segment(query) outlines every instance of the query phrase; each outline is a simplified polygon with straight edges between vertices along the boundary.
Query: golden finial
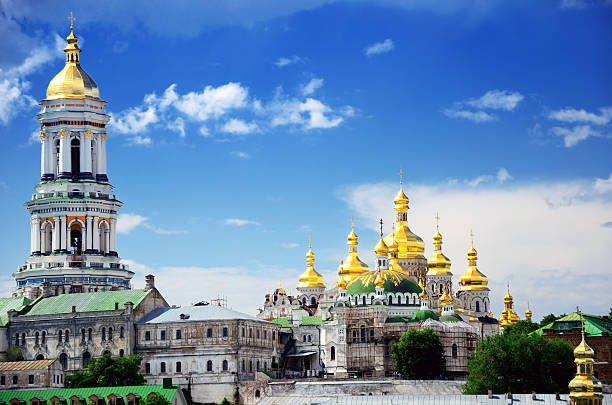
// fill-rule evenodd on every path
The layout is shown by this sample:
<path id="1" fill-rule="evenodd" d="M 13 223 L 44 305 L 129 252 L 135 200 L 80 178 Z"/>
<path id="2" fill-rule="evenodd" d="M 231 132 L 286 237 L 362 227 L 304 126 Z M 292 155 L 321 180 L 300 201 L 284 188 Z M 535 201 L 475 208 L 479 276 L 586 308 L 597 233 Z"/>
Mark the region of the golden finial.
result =
<path id="1" fill-rule="evenodd" d="M 400 168 L 399 174 L 400 178 L 400 185 L 404 184 L 403 183 L 403 174 L 401 166 Z"/>
<path id="2" fill-rule="evenodd" d="M 475 236 L 471 228 L 470 232 L 471 244 L 473 250 L 474 247 L 474 236 Z"/>
<path id="3" fill-rule="evenodd" d="M 309 249 L 311 249 L 311 245 L 312 239 L 310 233 L 308 238 L 309 244 Z"/>
<path id="4" fill-rule="evenodd" d="M 438 212 L 436 212 L 435 221 L 436 219 L 436 230 L 439 231 L 439 220 L 440 218 Z"/>
<path id="5" fill-rule="evenodd" d="M 380 235 L 382 238 L 383 234 L 383 219 L 381 218 L 379 222 L 380 226 Z"/>
<path id="6" fill-rule="evenodd" d="M 354 230 L 354 217 L 352 214 L 351 219 L 351 225 L 353 232 Z"/>
<path id="7" fill-rule="evenodd" d="M 68 18 L 70 21 L 70 28 L 72 32 L 73 30 L 73 23 L 76 19 L 76 18 L 72 16 L 74 15 L 73 14 L 71 10 L 70 15 Z"/>

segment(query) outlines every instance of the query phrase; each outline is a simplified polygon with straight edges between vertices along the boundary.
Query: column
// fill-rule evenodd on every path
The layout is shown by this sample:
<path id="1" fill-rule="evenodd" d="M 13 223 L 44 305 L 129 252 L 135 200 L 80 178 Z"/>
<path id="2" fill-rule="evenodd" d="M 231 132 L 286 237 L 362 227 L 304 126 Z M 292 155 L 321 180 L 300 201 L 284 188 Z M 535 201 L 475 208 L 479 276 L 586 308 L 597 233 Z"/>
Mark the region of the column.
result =
<path id="1" fill-rule="evenodd" d="M 117 219 L 115 218 L 111 218 L 110 221 L 111 225 L 110 226 L 110 247 L 109 249 L 112 254 L 117 255 L 116 242 L 116 223 Z"/>
<path id="2" fill-rule="evenodd" d="M 87 237 L 86 242 L 86 253 L 90 253 L 92 251 L 93 243 L 93 217 L 87 215 L 86 220 Z"/>
<path id="3" fill-rule="evenodd" d="M 108 182 L 106 163 L 106 140 L 104 134 L 100 134 L 99 142 L 97 142 L 98 150 L 97 156 L 98 162 L 96 179 L 99 181 Z"/>
<path id="4" fill-rule="evenodd" d="M 109 253 L 110 239 L 110 230 L 107 228 L 105 228 L 105 235 L 104 233 L 105 241 L 105 249 L 104 253 Z"/>
<path id="5" fill-rule="evenodd" d="M 56 253 L 59 251 L 60 247 L 60 232 L 59 228 L 60 226 L 60 218 L 58 217 L 54 217 L 54 223 L 52 241 L 52 252 Z"/>
<path id="6" fill-rule="evenodd" d="M 35 251 L 35 232 L 34 221 L 32 218 L 30 222 L 31 228 L 31 244 L 30 249 L 31 255 L 33 255 Z"/>
<path id="7" fill-rule="evenodd" d="M 60 250 L 63 252 L 67 252 L 67 245 L 66 240 L 67 242 L 66 235 L 66 230 L 67 226 L 66 221 L 67 218 L 64 216 L 60 218 L 61 225 L 59 229 L 60 229 Z"/>
<path id="8" fill-rule="evenodd" d="M 36 255 L 41 253 L 40 223 L 40 218 L 36 218 L 32 221 L 34 221 L 34 254 Z"/>
<path id="9" fill-rule="evenodd" d="M 70 140 L 69 133 L 66 131 L 62 137 L 60 133 L 60 171 L 59 178 L 66 179 L 71 179 L 71 161 Z"/>
<path id="10" fill-rule="evenodd" d="M 98 224 L 99 218 L 98 216 L 94 216 L 93 219 L 93 225 L 92 238 L 93 244 L 92 242 L 92 247 L 94 251 L 99 252 L 100 248 L 100 241 L 99 228 Z"/>
<path id="11" fill-rule="evenodd" d="M 83 255 L 88 248 L 89 250 L 89 245 L 87 239 L 88 234 L 87 221 L 87 217 L 84 225 L 81 230 L 81 238 L 82 240 L 81 245 L 82 253 Z"/>
<path id="12" fill-rule="evenodd" d="M 91 138 L 92 134 L 89 129 L 82 137 L 81 147 L 80 152 L 80 178 L 85 179 L 93 179 L 92 171 L 91 148 Z"/>
<path id="13" fill-rule="evenodd" d="M 42 138 L 43 134 L 41 132 L 41 181 L 45 181 L 45 175 L 47 172 L 47 162 L 49 158 L 48 153 L 48 149 L 47 145 L 48 143 L 46 137 L 44 139 Z"/>

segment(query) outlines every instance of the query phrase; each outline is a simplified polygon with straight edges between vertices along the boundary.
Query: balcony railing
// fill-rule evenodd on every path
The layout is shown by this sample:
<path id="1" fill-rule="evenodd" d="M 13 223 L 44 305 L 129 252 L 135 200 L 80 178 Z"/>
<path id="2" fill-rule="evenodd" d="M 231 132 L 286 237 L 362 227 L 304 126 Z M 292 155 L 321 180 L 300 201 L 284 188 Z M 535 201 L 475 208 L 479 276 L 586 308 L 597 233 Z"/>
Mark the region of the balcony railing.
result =
<path id="1" fill-rule="evenodd" d="M 84 198 L 86 197 L 91 198 L 95 198 L 111 200 L 116 200 L 116 195 L 107 193 L 92 192 L 84 193 L 86 192 L 74 191 L 67 192 L 57 191 L 59 192 L 45 193 L 40 193 L 32 194 L 32 200 L 47 198 L 54 198 L 52 197 L 61 198 L 65 197 L 72 198 Z"/>
<path id="2" fill-rule="evenodd" d="M 129 270 L 129 265 L 120 263 L 110 263 L 106 264 L 102 262 L 87 262 L 85 257 L 77 256 L 76 260 L 72 260 L 64 262 L 57 262 L 35 263 L 20 265 L 16 268 L 18 272 L 24 271 L 29 269 L 31 270 L 45 268 L 83 268 L 108 269 Z M 71 255 L 69 259 L 73 259 Z"/>

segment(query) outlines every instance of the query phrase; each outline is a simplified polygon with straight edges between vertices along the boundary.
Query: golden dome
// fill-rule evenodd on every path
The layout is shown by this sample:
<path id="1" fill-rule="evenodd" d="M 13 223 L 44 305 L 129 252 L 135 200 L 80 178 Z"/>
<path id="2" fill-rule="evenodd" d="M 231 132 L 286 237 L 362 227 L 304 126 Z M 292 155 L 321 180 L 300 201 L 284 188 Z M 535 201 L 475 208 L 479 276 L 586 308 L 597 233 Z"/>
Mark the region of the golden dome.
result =
<path id="1" fill-rule="evenodd" d="M 426 291 L 426 287 L 423 282 L 423 278 L 420 278 L 419 281 L 419 286 L 422 290 L 421 294 L 420 295 L 422 301 L 426 300 L 428 299 L 428 295 Z"/>
<path id="2" fill-rule="evenodd" d="M 501 323 L 501 327 L 504 328 L 505 326 L 512 325 L 521 320 L 513 308 L 513 299 L 509 292 L 509 284 L 508 286 L 507 293 L 504 297 L 504 303 L 505 307 L 499 320 Z"/>
<path id="3" fill-rule="evenodd" d="M 384 286 L 385 280 L 381 277 L 381 273 L 382 272 L 378 271 L 374 283 L 377 289 L 378 288 L 383 288 Z"/>
<path id="4" fill-rule="evenodd" d="M 400 183 L 400 189 L 396 195 L 394 199 L 394 204 L 395 202 L 396 207 L 399 206 L 403 207 L 408 208 L 409 203 L 409 199 L 408 198 L 405 194 L 403 190 L 403 186 L 401 182 Z"/>
<path id="5" fill-rule="evenodd" d="M 81 68 L 79 54 L 81 51 L 78 47 L 78 39 L 74 34 L 72 24 L 70 34 L 67 38 L 67 45 L 64 51 L 66 54 L 66 63 L 64 67 L 50 82 L 47 89 L 46 100 L 63 99 L 76 99 L 91 98 L 98 99 L 100 98 L 98 86 L 88 74 Z"/>
<path id="6" fill-rule="evenodd" d="M 441 297 L 440 298 L 440 303 L 443 305 L 449 305 L 453 304 L 454 300 L 453 300 L 451 288 L 449 283 L 445 289 Z"/>
<path id="7" fill-rule="evenodd" d="M 299 279 L 299 283 L 297 288 L 303 288 L 320 287 L 325 288 L 325 285 L 323 283 L 323 278 L 314 268 L 314 255 L 310 246 L 306 256 L 307 260 L 307 268 L 305 272 L 300 275 Z"/>
<path id="8" fill-rule="evenodd" d="M 532 317 L 532 312 L 529 307 L 529 304 L 528 307 L 526 311 L 525 312 L 525 318 L 527 321 L 531 321 Z"/>
<path id="9" fill-rule="evenodd" d="M 477 290 L 481 290 L 488 289 L 488 278 L 482 273 L 478 270 L 477 265 L 477 253 L 472 243 L 471 249 L 468 253 L 468 259 L 469 267 L 467 271 L 460 277 L 459 284 L 460 286 L 459 291 Z"/>
<path id="10" fill-rule="evenodd" d="M 436 234 L 433 239 L 434 239 L 434 253 L 427 261 L 428 268 L 427 275 L 429 276 L 448 275 L 452 276 L 452 272 L 450 271 L 451 263 L 450 259 L 442 253 L 442 235 L 440 234 L 438 226 L 436 226 Z"/>
<path id="11" fill-rule="evenodd" d="M 584 333 L 583 331 L 582 339 L 581 343 L 574 349 L 574 356 L 577 358 L 591 358 L 591 360 L 594 356 L 594 352 L 592 348 L 587 344 L 585 338 Z"/>
<path id="12" fill-rule="evenodd" d="M 347 238 L 347 242 L 349 249 L 349 253 L 346 259 L 339 265 L 338 272 L 340 277 L 348 277 L 349 281 L 353 278 L 361 274 L 369 271 L 369 267 L 365 263 L 361 261 L 357 255 L 358 238 L 354 231 L 354 227 L 352 225 L 352 229 Z"/>
<path id="13" fill-rule="evenodd" d="M 385 256 L 389 253 L 389 249 L 387 245 L 384 241 L 383 238 L 382 223 L 383 223 L 381 218 L 380 223 L 380 238 L 374 249 L 375 254 L 378 256 Z"/>
<path id="14" fill-rule="evenodd" d="M 344 277 L 340 277 L 337 282 L 339 289 L 344 290 L 346 290 L 346 287 L 348 283 L 347 279 Z"/>

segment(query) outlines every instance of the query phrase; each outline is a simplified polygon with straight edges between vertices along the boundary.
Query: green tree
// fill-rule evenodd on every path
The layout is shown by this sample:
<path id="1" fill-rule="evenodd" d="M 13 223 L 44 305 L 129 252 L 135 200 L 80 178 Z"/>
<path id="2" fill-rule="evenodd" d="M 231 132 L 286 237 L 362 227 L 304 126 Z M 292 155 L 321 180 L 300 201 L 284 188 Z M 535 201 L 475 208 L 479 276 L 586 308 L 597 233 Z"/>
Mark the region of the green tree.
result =
<path id="1" fill-rule="evenodd" d="M 156 395 L 154 396 L 150 396 L 145 399 L 145 400 L 140 402 L 141 405 L 169 405 L 171 404 L 169 400 L 163 396 L 161 395 Z"/>
<path id="2" fill-rule="evenodd" d="M 221 403 L 221 405 L 230 405 L 230 403 L 228 399 L 224 397 Z"/>
<path id="3" fill-rule="evenodd" d="M 521 333 L 505 333 L 500 335 L 490 336 L 479 342 L 475 350 L 468 360 L 468 371 L 467 382 L 464 388 L 464 394 L 486 394 L 489 389 L 496 393 L 529 393 L 533 391 L 544 393 L 568 393 L 568 384 L 575 374 L 573 347 L 568 343 L 562 340 L 549 340 L 537 335 L 531 336 Z"/>
<path id="4" fill-rule="evenodd" d="M 540 323 L 540 327 L 542 327 L 548 325 L 548 324 L 553 322 L 557 319 L 560 318 L 555 315 L 551 313 L 543 317 L 542 321 Z"/>
<path id="5" fill-rule="evenodd" d="M 526 335 L 540 328 L 539 324 L 530 321 L 524 320 L 519 320 L 516 324 L 507 326 L 504 329 L 504 334 L 519 334 Z"/>
<path id="6" fill-rule="evenodd" d="M 431 328 L 427 328 L 421 331 L 414 329 L 409 329 L 391 349 L 392 354 L 395 364 L 395 369 L 406 379 L 428 379 L 437 377 L 444 373 L 445 369 L 445 361 L 443 348 L 438 336 L 434 332 Z"/>
<path id="7" fill-rule="evenodd" d="M 65 377 L 65 386 L 71 388 L 81 388 L 107 386 L 144 385 L 144 377 L 139 373 L 142 357 L 138 355 L 133 355 L 126 357 L 112 358 L 109 353 L 103 356 L 104 357 L 91 359 L 87 372 L 76 372 L 74 375 Z"/>

